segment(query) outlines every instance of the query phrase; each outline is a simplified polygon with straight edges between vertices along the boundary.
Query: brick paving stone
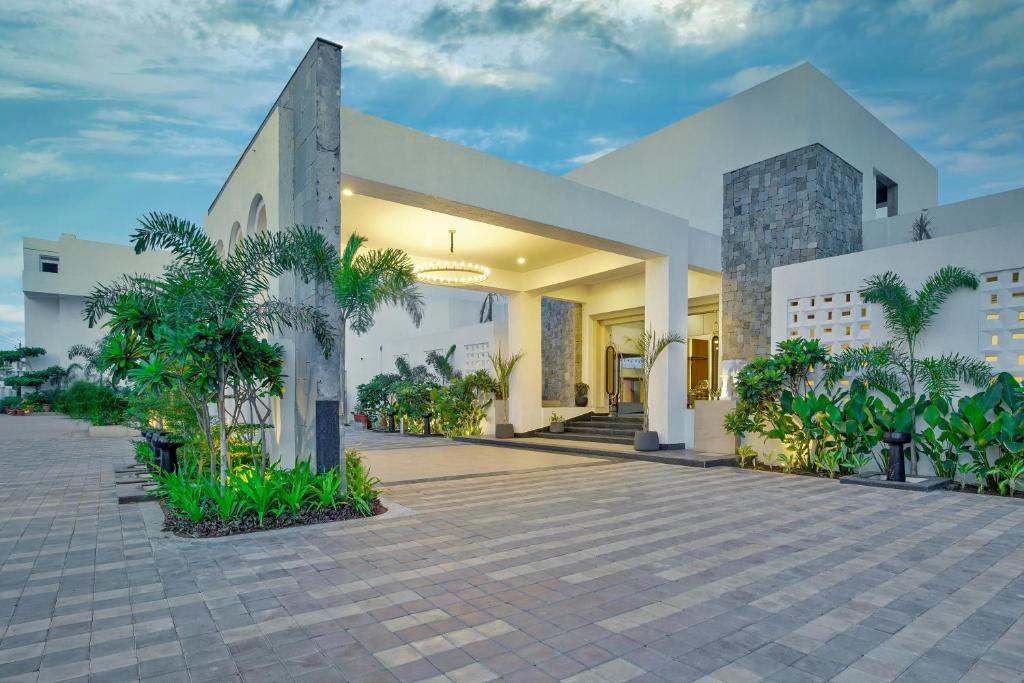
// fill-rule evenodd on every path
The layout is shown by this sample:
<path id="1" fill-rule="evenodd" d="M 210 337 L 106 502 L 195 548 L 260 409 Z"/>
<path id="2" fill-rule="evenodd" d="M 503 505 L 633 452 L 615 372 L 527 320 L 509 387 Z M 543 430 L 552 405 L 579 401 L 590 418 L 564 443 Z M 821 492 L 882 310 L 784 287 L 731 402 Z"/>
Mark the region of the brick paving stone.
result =
<path id="1" fill-rule="evenodd" d="M 843 486 L 823 480 L 720 468 L 704 470 L 632 461 L 396 486 L 385 497 L 410 509 L 411 514 L 210 541 L 179 539 L 159 532 L 160 511 L 152 504 L 116 505 L 113 468 L 132 456 L 129 440 L 89 438 L 76 423 L 52 414 L 26 417 L 0 416 L 0 679 L 39 681 L 414 681 L 695 681 L 1021 681 L 1024 663 L 1024 508 L 1019 502 L 947 492 L 923 494 Z M 381 447 L 400 448 L 410 441 L 393 437 Z"/>

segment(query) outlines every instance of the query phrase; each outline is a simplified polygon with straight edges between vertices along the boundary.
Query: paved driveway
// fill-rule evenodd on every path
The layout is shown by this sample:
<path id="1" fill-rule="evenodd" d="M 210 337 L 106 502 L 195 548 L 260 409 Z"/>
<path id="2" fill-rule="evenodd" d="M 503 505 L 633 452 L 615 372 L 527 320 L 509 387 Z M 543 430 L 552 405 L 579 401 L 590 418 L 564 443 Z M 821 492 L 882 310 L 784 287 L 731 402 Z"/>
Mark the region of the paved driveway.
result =
<path id="1" fill-rule="evenodd" d="M 852 487 L 821 480 L 719 468 L 707 470 L 634 462 L 397 486 L 389 494 L 412 514 L 211 541 L 168 538 L 153 529 L 153 504 L 119 506 L 114 502 L 112 464 L 123 462 L 131 452 L 125 440 L 89 439 L 60 417 L 0 417 L 0 678 L 13 680 L 320 681 L 552 681 L 821 681 L 1021 681 L 1024 668 L 1024 507 L 1017 502 L 950 493 L 919 494 Z"/>
<path id="2" fill-rule="evenodd" d="M 609 459 L 538 451 L 513 450 L 492 446 L 457 442 L 438 437 L 427 438 L 369 431 L 359 427 L 346 429 L 346 447 L 360 450 L 372 473 L 386 485 L 447 479 L 476 477 L 517 472 L 536 472 L 609 463 Z"/>

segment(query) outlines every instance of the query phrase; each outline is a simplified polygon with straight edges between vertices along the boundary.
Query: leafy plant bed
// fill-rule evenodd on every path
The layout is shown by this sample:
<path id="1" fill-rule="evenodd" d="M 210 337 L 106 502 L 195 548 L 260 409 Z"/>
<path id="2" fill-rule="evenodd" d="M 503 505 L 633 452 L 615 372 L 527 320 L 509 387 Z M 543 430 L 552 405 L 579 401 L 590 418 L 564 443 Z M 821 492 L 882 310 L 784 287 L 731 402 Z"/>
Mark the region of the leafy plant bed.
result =
<path id="1" fill-rule="evenodd" d="M 337 508 L 306 508 L 296 513 L 284 512 L 280 515 L 265 518 L 261 526 L 256 513 L 245 513 L 225 521 L 219 518 L 209 518 L 194 522 L 170 509 L 162 499 L 160 503 L 166 517 L 162 529 L 178 536 L 192 538 L 212 538 L 291 527 L 367 518 L 347 503 L 339 504 Z M 382 514 L 388 510 L 379 500 L 374 500 L 370 505 L 371 517 Z"/>

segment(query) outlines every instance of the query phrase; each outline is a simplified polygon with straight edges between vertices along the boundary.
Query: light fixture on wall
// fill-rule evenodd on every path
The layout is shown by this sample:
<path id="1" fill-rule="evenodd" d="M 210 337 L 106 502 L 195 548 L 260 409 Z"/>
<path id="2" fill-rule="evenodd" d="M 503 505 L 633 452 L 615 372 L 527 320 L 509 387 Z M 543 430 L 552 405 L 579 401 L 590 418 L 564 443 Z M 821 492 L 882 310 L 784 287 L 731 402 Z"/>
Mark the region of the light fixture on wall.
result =
<path id="1" fill-rule="evenodd" d="M 488 267 L 474 263 L 451 259 L 435 261 L 415 266 L 414 271 L 418 280 L 427 284 L 459 286 L 479 283 L 487 279 L 491 272 Z M 454 258 L 454 242 L 455 230 L 450 228 L 450 253 Z"/>

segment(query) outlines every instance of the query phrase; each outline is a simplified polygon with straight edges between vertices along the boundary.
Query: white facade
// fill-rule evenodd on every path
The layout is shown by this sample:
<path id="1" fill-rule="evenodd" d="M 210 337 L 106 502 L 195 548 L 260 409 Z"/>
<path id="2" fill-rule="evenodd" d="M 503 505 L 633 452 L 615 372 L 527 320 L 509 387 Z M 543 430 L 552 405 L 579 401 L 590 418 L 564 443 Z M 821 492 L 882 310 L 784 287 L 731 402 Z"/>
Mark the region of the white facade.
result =
<path id="1" fill-rule="evenodd" d="M 875 217 L 874 177 L 876 170 L 898 183 L 899 213 L 919 210 L 937 204 L 937 170 L 861 105 L 808 62 L 620 148 L 566 174 L 569 178 L 688 219 L 691 225 L 718 235 L 722 233 L 723 173 L 818 142 L 862 172 L 864 181 L 863 216 Z"/>
<path id="2" fill-rule="evenodd" d="M 428 351 L 456 346 L 455 365 L 464 371 L 487 367 L 486 354 L 497 350 L 526 352 L 513 378 L 510 418 L 520 432 L 544 426 L 552 407 L 542 405 L 541 299 L 551 297 L 578 303 L 582 314 L 582 360 L 576 380 L 589 383 L 591 409 L 606 407 L 604 347 L 623 344 L 614 324 L 642 325 L 690 336 L 690 350 L 674 345 L 662 356 L 648 389 L 652 426 L 665 444 L 693 443 L 693 413 L 686 409 L 689 370 L 696 341 L 710 348 L 722 325 L 718 303 L 721 290 L 723 174 L 818 142 L 863 173 L 864 252 L 776 269 L 773 279 L 772 342 L 795 334 L 827 335 L 836 345 L 880 341 L 881 327 L 872 311 L 850 311 L 856 325 L 828 330 L 807 321 L 807 313 L 843 315 L 834 296 L 854 295 L 865 277 L 890 267 L 899 269 L 912 284 L 950 261 L 997 277 L 991 286 L 1008 287 L 1010 305 L 1016 305 L 1011 274 L 1024 265 L 1021 217 L 1024 213 L 1024 189 L 937 208 L 937 170 L 813 66 L 806 64 L 640 139 L 563 176 L 554 176 L 340 106 L 339 168 L 321 168 L 310 162 L 309 140 L 295 133 L 324 112 L 274 105 L 209 207 L 203 226 L 225 254 L 243 234 L 289 227 L 302 206 L 321 201 L 340 208 L 342 241 L 355 231 L 367 237 L 369 248 L 400 247 L 417 263 L 449 256 L 449 230 L 456 230 L 454 257 L 491 266 L 491 278 L 472 289 L 424 287 L 427 306 L 422 326 L 416 329 L 402 310 L 384 310 L 366 335 L 347 334 L 348 409 L 354 407 L 355 387 L 379 372 L 390 372 L 398 355 L 420 364 Z M 129 248 L 79 241 L 65 235 L 58 243 L 26 239 L 25 291 L 28 344 L 46 347 L 58 363 L 69 345 L 98 338 L 99 331 L 82 332 L 81 298 L 95 282 L 112 280 L 125 272 L 158 272 L 167 260 L 161 253 L 136 257 Z M 288 374 L 285 398 L 274 403 L 275 455 L 287 464 L 297 458 L 295 428 L 310 429 L 314 355 L 299 336 L 289 334 L 273 339 L 284 347 Z M 990 319 L 981 316 L 977 294 L 955 298 L 943 320 L 967 315 L 971 323 L 936 335 L 936 348 L 991 356 Z M 908 245 L 910 222 L 927 208 L 936 240 Z M 875 176 L 897 185 L 886 211 L 897 215 L 876 220 Z M 485 292 L 501 294 L 493 322 L 478 322 Z M 284 277 L 270 288 L 280 297 L 309 296 Z M 59 275 L 39 272 L 39 256 L 53 253 L 61 259 Z M 1012 343 L 999 349 L 997 365 L 1014 364 Z M 311 169 L 334 178 L 333 186 L 308 182 Z M 1011 311 L 997 321 L 1016 344 Z"/>
<path id="3" fill-rule="evenodd" d="M 978 273 L 982 283 L 978 291 L 962 290 L 950 297 L 937 316 L 933 327 L 920 338 L 921 356 L 958 353 L 987 360 L 995 373 L 1005 371 L 1024 378 L 1024 219 L 1018 218 L 1015 224 L 955 234 L 777 268 L 773 271 L 772 294 L 772 344 L 790 337 L 819 338 L 837 354 L 845 344 L 856 347 L 868 344 L 876 346 L 888 340 L 879 305 L 862 304 L 857 293 L 866 278 L 890 270 L 897 272 L 913 290 L 918 288 L 926 278 L 945 265 L 961 266 Z"/>
<path id="4" fill-rule="evenodd" d="M 138 256 L 130 246 L 77 239 L 73 234 L 62 234 L 57 241 L 25 238 L 23 245 L 24 267 L 22 278 L 25 301 L 25 346 L 46 348 L 46 355 L 32 360 L 33 368 L 42 368 L 54 365 L 68 366 L 70 362 L 67 356 L 68 348 L 76 344 L 93 344 L 105 335 L 105 330 L 100 326 L 89 327 L 82 318 L 86 296 L 96 284 L 112 282 L 126 274 L 160 274 L 170 261 L 169 253 L 158 251 L 146 252 Z"/>

